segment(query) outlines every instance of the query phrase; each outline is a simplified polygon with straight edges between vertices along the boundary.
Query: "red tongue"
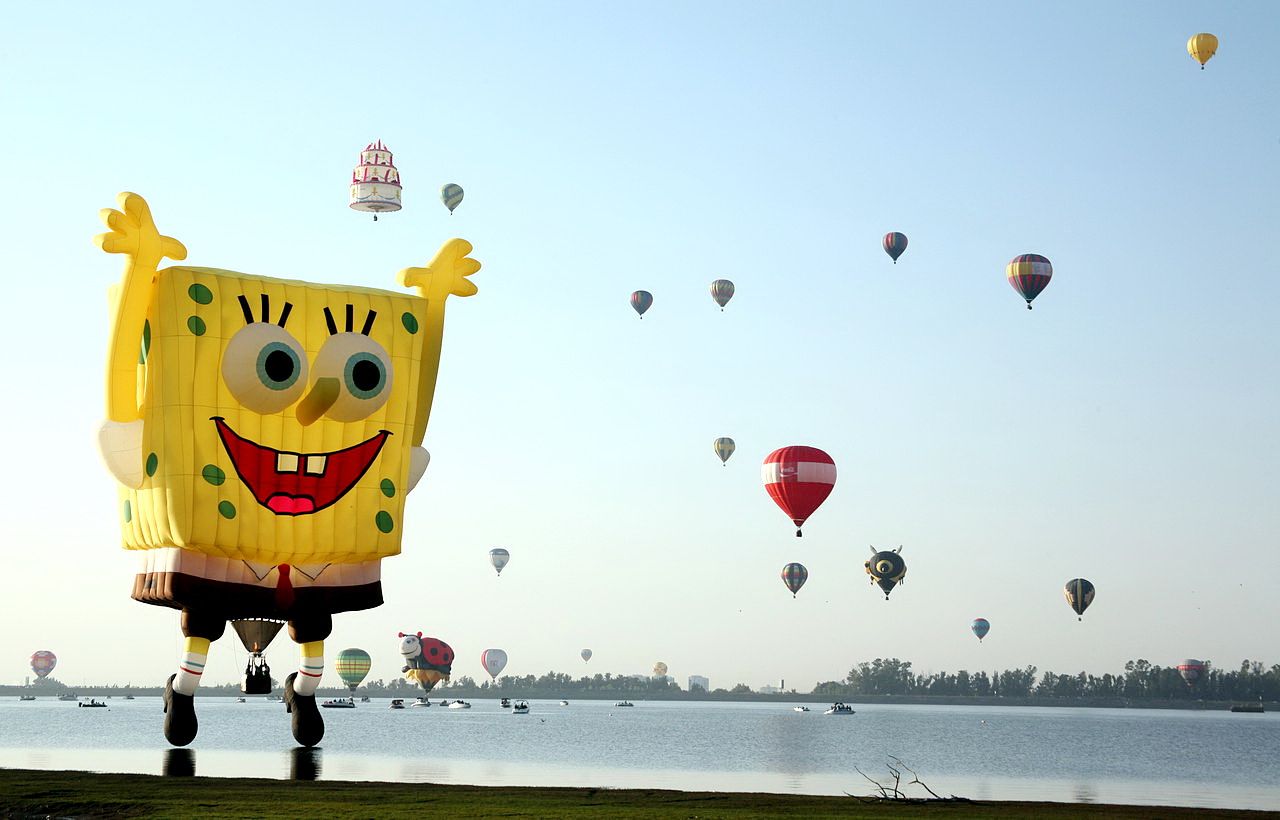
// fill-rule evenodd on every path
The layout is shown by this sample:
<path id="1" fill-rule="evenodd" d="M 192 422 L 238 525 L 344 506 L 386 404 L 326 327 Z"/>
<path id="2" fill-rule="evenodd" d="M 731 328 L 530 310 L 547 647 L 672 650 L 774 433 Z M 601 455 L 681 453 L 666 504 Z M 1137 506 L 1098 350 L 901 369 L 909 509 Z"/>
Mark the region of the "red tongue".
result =
<path id="1" fill-rule="evenodd" d="M 314 500 L 306 497 L 295 497 L 281 494 L 277 494 L 269 498 L 266 503 L 267 507 L 277 514 L 302 514 L 314 512 L 315 507 Z"/>

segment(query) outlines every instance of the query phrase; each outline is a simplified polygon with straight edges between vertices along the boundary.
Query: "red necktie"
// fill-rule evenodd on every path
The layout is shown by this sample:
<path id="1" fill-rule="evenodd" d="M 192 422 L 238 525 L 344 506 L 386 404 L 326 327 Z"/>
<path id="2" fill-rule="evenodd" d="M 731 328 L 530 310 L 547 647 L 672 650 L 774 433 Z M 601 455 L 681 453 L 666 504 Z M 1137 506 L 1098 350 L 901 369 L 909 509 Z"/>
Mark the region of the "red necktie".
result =
<path id="1" fill-rule="evenodd" d="M 290 568 L 289 564 L 280 564 L 278 567 L 279 575 L 274 594 L 275 601 L 281 610 L 288 610 L 293 604 L 295 597 L 293 586 L 289 578 Z"/>

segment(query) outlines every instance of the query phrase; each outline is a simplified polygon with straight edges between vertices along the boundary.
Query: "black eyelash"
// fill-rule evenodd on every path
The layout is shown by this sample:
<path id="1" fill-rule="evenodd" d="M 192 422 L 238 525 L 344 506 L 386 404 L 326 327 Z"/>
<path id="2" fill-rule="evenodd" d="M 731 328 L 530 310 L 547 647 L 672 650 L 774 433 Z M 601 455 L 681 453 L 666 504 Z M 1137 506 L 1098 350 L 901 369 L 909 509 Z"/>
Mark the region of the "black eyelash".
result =
<path id="1" fill-rule="evenodd" d="M 329 334 L 334 335 L 338 334 L 337 324 L 330 308 L 326 306 L 323 310 Z M 348 303 L 345 308 L 345 332 L 354 332 L 354 306 Z M 369 310 L 360 333 L 366 336 L 370 335 L 374 321 L 377 315 L 377 311 Z"/>
<path id="2" fill-rule="evenodd" d="M 260 320 L 256 320 L 249 305 L 248 299 L 243 294 L 238 296 L 238 300 L 247 325 L 252 324 L 256 321 L 260 321 L 265 323 L 270 321 L 269 296 L 265 293 L 260 295 L 262 314 Z M 284 328 L 294 306 L 290 302 L 286 301 L 277 322 L 278 326 Z"/>

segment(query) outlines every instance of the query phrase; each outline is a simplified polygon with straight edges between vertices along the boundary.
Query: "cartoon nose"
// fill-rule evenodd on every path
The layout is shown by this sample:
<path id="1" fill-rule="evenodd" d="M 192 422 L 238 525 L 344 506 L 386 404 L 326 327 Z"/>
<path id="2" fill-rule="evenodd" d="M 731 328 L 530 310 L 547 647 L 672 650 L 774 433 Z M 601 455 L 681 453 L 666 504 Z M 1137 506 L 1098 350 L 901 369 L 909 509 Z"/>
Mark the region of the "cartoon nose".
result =
<path id="1" fill-rule="evenodd" d="M 296 417 L 302 425 L 308 426 L 317 421 L 338 398 L 340 385 L 338 379 L 333 377 L 323 377 L 316 380 L 304 398 L 299 402 L 296 412 Z"/>

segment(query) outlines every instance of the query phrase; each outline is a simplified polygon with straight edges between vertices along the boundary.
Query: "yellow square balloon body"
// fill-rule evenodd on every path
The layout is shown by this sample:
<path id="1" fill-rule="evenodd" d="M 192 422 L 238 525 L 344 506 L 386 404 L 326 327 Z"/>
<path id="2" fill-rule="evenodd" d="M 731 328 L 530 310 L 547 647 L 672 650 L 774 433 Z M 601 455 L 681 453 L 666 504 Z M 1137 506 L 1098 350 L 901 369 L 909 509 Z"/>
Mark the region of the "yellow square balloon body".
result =
<path id="1" fill-rule="evenodd" d="M 398 554 L 416 407 L 426 300 L 414 295 L 371 289 L 317 285 L 202 268 L 172 267 L 158 272 L 138 369 L 146 477 L 139 489 L 120 488 L 123 542 L 127 549 L 179 548 L 215 557 L 266 564 L 316 565 L 364 562 Z M 307 426 L 298 421 L 296 401 L 275 412 L 258 412 L 239 401 L 224 379 L 224 359 L 230 340 L 249 325 L 247 311 L 256 322 L 277 326 L 286 304 L 290 306 L 283 328 L 312 360 L 335 333 L 358 333 L 372 314 L 368 337 L 383 347 L 391 362 L 390 395 L 374 413 L 352 422 L 322 417 Z M 340 474 L 310 478 L 335 498 L 316 511 L 276 510 L 264 503 L 283 463 L 287 479 L 326 468 Z M 343 463 L 340 458 L 363 447 Z"/>

